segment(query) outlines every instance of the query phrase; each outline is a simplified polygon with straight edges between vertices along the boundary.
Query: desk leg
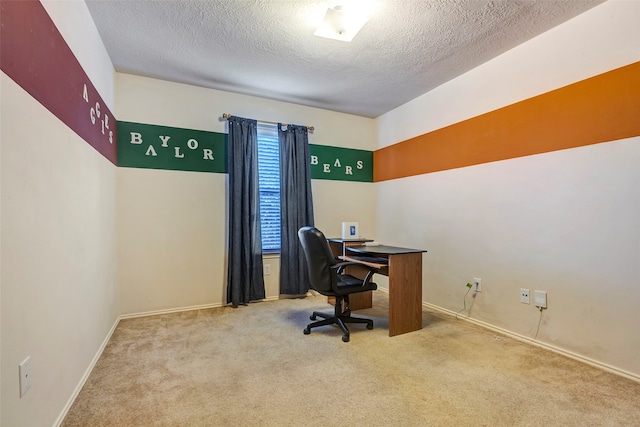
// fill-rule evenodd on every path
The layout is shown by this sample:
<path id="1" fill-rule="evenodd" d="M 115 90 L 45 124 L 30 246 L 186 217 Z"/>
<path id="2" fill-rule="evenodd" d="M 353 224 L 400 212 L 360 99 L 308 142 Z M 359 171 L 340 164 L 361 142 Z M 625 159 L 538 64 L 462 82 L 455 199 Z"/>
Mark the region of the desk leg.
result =
<path id="1" fill-rule="evenodd" d="M 352 311 L 369 308 L 373 307 L 372 306 L 372 291 L 365 291 L 367 292 L 354 293 L 349 296 L 350 302 L 350 307 Z"/>
<path id="2" fill-rule="evenodd" d="M 422 253 L 417 253 L 389 255 L 389 337 L 421 329 L 422 325 Z"/>

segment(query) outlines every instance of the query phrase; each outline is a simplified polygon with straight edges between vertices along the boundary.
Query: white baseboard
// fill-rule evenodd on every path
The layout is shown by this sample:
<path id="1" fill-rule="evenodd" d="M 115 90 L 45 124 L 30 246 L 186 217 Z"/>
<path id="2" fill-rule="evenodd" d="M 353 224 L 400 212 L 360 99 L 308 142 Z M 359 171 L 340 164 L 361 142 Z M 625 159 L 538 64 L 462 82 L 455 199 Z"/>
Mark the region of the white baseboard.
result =
<path id="1" fill-rule="evenodd" d="M 449 315 L 510 337 L 542 348 L 621 376 L 640 383 L 640 376 L 635 374 L 572 352 L 534 339 L 473 318 L 458 315 L 456 312 L 422 301 L 422 306 L 429 309 Z M 124 319 L 141 317 L 172 313 L 195 310 L 222 307 L 224 304 L 218 303 L 170 309 L 150 311 L 124 315 L 120 315 L 114 323 L 91 362 L 73 393 L 54 424 L 54 427 L 59 427 L 64 419 L 79 393 L 86 382 L 120 321 Z M 280 297 L 268 297 L 261 301 L 269 301 L 278 300 Z M 388 294 L 388 289 L 382 288 L 378 288 L 377 290 Z M 318 295 L 313 290 L 308 293 L 312 295 Z"/>
<path id="2" fill-rule="evenodd" d="M 477 319 L 471 318 L 466 316 L 462 316 L 451 310 L 423 301 L 422 306 L 429 309 L 449 315 L 459 320 L 463 320 L 510 337 L 520 341 L 525 342 L 592 366 L 640 383 L 640 375 L 607 364 L 567 350 L 502 328 Z M 377 290 L 389 294 L 388 289 L 378 287 Z"/>
<path id="3" fill-rule="evenodd" d="M 125 319 L 167 314 L 181 312 L 206 309 L 223 307 L 231 304 L 216 303 L 214 304 L 208 304 L 175 308 L 158 310 L 128 314 L 119 316 L 119 320 L 121 319 Z M 281 298 L 278 296 L 271 296 L 264 299 L 258 301 L 273 301 Z"/>
<path id="4" fill-rule="evenodd" d="M 145 312 L 141 312 L 123 315 L 119 316 L 119 320 L 124 319 L 134 318 L 166 314 L 188 311 L 205 309 L 216 308 L 222 307 L 225 304 L 219 303 L 214 304 L 208 304 L 175 308 L 149 311 Z"/>
<path id="5" fill-rule="evenodd" d="M 54 427 L 59 427 L 63 421 L 78 395 L 86 382 L 109 341 L 121 320 L 126 319 L 150 316 L 173 313 L 188 311 L 221 307 L 226 304 L 218 303 L 216 304 L 209 304 L 151 311 L 120 315 L 116 320 L 90 363 L 63 409 L 54 423 Z M 268 297 L 260 301 L 269 301 L 278 300 L 279 296 Z"/>
<path id="6" fill-rule="evenodd" d="M 63 421 L 78 395 L 86 382 L 109 341 L 117 326 L 120 320 L 120 316 L 116 320 L 96 353 L 90 363 L 63 409 L 54 423 L 54 427 L 59 427 Z"/>
<path id="7" fill-rule="evenodd" d="M 461 316 L 455 312 L 423 301 L 423 306 L 432 310 L 440 312 L 477 325 L 502 334 L 523 342 L 528 343 L 578 361 L 640 383 L 640 376 L 638 375 L 590 358 L 550 344 L 542 342 L 537 340 L 502 328 L 482 321 L 465 316 Z"/>

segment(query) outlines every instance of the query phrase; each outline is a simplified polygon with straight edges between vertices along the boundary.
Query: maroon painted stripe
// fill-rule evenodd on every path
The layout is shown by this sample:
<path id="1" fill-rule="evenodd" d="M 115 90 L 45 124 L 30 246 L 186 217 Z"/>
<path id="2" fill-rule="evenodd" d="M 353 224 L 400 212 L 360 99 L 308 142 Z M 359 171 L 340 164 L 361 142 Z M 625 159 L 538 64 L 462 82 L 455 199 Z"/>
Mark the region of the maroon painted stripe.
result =
<path id="1" fill-rule="evenodd" d="M 24 0 L 22 1 L 1 1 L 0 6 L 0 67 L 2 71 L 106 158 L 117 165 L 117 123 L 112 113 L 105 104 L 80 64 L 40 2 L 36 0 Z"/>

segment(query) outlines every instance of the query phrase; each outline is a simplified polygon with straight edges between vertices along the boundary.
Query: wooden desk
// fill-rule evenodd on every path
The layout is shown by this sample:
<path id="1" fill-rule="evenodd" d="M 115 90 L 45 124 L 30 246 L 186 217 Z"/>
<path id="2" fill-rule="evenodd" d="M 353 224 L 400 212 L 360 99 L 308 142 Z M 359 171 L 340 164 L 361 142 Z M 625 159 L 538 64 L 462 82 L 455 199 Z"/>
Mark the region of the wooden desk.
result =
<path id="1" fill-rule="evenodd" d="M 389 275 L 389 337 L 421 329 L 422 325 L 422 254 L 425 250 L 412 249 L 381 245 L 377 246 L 362 246 L 350 246 L 346 248 L 346 256 L 368 256 L 378 258 L 384 258 L 388 260 L 388 270 L 381 269 L 379 274 Z"/>

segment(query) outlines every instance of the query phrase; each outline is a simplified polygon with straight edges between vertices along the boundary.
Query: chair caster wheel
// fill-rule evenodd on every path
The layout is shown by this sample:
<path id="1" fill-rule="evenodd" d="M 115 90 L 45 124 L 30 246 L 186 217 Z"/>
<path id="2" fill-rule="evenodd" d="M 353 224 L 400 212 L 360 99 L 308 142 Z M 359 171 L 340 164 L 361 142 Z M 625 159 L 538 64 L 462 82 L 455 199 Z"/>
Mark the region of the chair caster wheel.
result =
<path id="1" fill-rule="evenodd" d="M 315 315 L 311 315 L 310 318 L 310 320 L 314 321 L 315 319 L 316 321 L 316 316 Z"/>
<path id="2" fill-rule="evenodd" d="M 342 341 L 345 342 L 349 342 L 350 340 L 350 336 L 348 335 L 343 335 L 342 337 Z"/>
<path id="3" fill-rule="evenodd" d="M 304 334 L 307 335 L 311 333 L 309 332 L 311 332 L 309 328 L 305 328 L 303 331 Z"/>
<path id="4" fill-rule="evenodd" d="M 373 323 L 369 323 L 371 324 L 367 324 L 366 327 L 368 330 L 372 330 L 373 328 Z"/>

